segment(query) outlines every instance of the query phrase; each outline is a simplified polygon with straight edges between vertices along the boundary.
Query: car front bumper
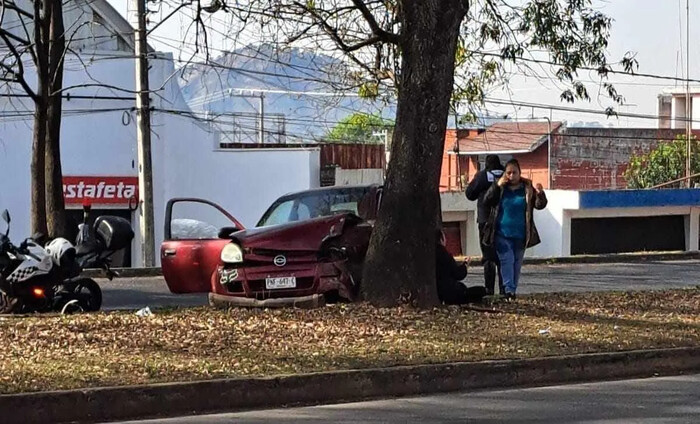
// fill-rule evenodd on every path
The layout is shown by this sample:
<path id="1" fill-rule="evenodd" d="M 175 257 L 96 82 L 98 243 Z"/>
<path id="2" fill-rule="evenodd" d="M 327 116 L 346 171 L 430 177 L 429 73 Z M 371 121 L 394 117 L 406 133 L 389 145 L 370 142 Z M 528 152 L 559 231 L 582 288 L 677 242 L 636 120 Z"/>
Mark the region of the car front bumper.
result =
<path id="1" fill-rule="evenodd" d="M 212 292 L 218 295 L 241 298 L 246 302 L 253 300 L 265 301 L 278 298 L 282 301 L 289 299 L 305 299 L 313 296 L 335 291 L 340 297 L 351 301 L 355 299 L 355 289 L 353 280 L 343 262 L 328 262 L 307 264 L 284 270 L 273 266 L 230 268 L 219 266 L 212 277 Z M 296 277 L 297 286 L 293 288 L 269 289 L 265 288 L 265 278 L 270 277 L 291 277 Z"/>
<path id="2" fill-rule="evenodd" d="M 325 297 L 321 294 L 315 294 L 307 296 L 272 298 L 261 300 L 238 296 L 226 295 L 215 293 L 209 293 L 209 305 L 221 308 L 238 307 L 261 308 L 270 308 L 293 307 L 307 309 L 317 308 L 325 305 Z"/>

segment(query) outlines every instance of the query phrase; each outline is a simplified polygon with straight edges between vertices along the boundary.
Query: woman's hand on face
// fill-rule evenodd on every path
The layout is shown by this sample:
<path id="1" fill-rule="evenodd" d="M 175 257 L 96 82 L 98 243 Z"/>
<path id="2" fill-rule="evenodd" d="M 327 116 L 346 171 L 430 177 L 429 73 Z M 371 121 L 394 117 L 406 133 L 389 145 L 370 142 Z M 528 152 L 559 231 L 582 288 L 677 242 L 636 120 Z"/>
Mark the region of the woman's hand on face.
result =
<path id="1" fill-rule="evenodd" d="M 538 183 L 535 187 L 536 192 L 539 193 L 543 192 L 543 188 L 542 184 Z"/>
<path id="2" fill-rule="evenodd" d="M 509 180 L 506 174 L 504 173 L 499 179 L 497 183 L 499 187 L 504 187 L 509 181 Z"/>

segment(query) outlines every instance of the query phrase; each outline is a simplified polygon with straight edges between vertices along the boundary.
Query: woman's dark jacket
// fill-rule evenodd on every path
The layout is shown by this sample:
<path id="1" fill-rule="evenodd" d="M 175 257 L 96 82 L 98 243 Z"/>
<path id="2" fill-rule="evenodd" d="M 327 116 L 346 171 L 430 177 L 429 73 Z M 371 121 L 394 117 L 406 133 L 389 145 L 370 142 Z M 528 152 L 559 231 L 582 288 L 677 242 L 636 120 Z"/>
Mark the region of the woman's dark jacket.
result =
<path id="1" fill-rule="evenodd" d="M 525 188 L 526 206 L 526 236 L 525 245 L 527 248 L 532 247 L 540 243 L 540 238 L 534 222 L 533 215 L 534 209 L 541 210 L 545 208 L 547 204 L 547 199 L 544 192 L 537 193 L 530 179 L 520 178 Z M 495 238 L 497 231 L 498 219 L 501 201 L 505 187 L 498 186 L 497 181 L 493 183 L 484 196 L 484 205 L 490 209 L 489 216 L 484 228 L 482 243 L 492 247 L 495 243 Z"/>

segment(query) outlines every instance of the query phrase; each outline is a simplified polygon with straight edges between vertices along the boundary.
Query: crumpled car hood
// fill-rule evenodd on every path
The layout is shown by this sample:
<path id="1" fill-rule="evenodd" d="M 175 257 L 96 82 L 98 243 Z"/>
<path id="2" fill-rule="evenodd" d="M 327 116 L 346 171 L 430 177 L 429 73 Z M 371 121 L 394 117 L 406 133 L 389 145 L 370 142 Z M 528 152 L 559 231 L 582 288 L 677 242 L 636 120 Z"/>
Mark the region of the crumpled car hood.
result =
<path id="1" fill-rule="evenodd" d="M 273 226 L 255 228 L 237 232 L 231 236 L 236 241 L 244 248 L 292 251 L 317 251 L 326 237 L 341 235 L 346 223 L 355 223 L 361 221 L 359 217 L 349 214 L 340 214 L 327 217 L 318 218 Z"/>

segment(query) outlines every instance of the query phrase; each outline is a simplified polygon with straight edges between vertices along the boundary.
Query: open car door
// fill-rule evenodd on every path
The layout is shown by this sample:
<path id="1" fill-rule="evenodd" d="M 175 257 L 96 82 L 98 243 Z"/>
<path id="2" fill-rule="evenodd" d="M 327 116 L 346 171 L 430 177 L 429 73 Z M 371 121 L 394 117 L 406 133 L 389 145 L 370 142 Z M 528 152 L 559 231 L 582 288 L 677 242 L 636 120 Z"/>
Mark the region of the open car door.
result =
<path id="1" fill-rule="evenodd" d="M 176 198 L 168 201 L 166 208 L 164 240 L 161 246 L 161 265 L 164 277 L 171 293 L 198 293 L 211 291 L 211 276 L 220 261 L 220 254 L 225 244 L 230 242 L 229 234 L 244 229 L 242 224 L 217 204 L 206 200 L 194 198 Z"/>

